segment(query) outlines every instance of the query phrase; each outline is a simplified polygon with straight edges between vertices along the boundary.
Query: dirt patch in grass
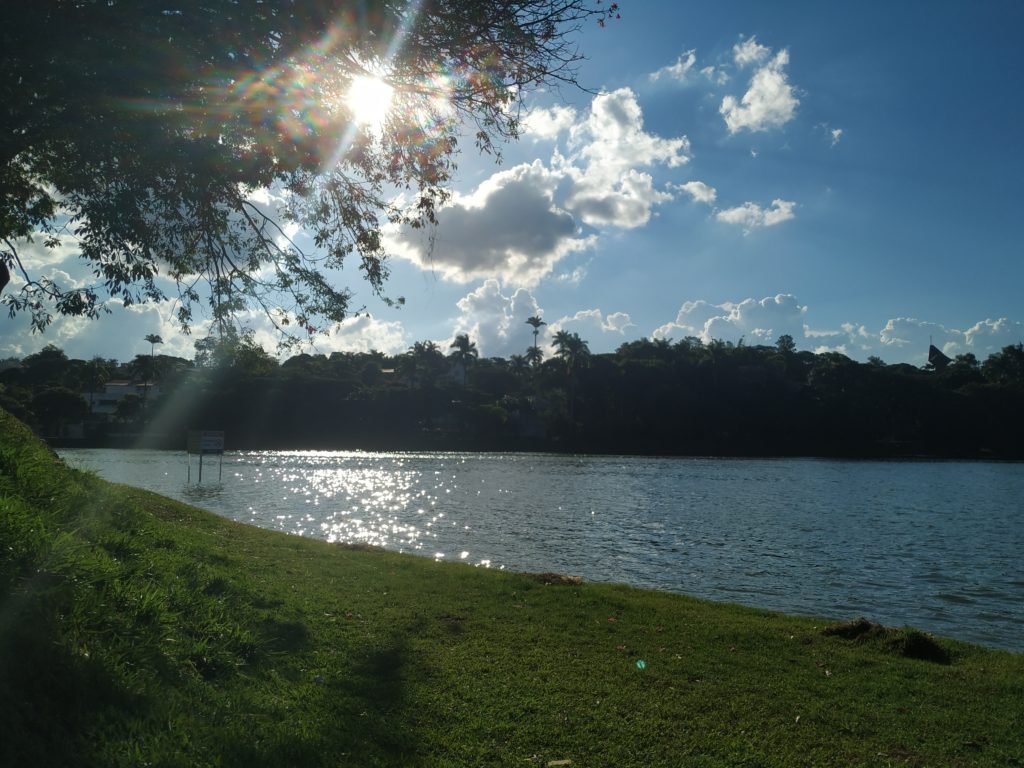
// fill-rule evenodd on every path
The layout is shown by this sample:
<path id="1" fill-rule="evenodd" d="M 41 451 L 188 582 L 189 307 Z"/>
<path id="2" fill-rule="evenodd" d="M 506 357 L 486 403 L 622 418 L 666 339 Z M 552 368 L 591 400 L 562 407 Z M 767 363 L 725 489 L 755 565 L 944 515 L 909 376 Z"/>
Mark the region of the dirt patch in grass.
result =
<path id="1" fill-rule="evenodd" d="M 559 586 L 581 586 L 584 580 L 578 576 L 572 576 L 553 573 L 538 573 L 536 574 L 529 574 L 530 577 L 546 585 Z"/>
<path id="2" fill-rule="evenodd" d="M 877 642 L 895 655 L 941 664 L 949 664 L 951 660 L 949 652 L 930 635 L 911 628 L 893 628 L 869 621 L 865 618 L 861 617 L 856 619 L 831 625 L 822 630 L 824 635 L 835 636 L 860 643 L 869 642 Z"/>

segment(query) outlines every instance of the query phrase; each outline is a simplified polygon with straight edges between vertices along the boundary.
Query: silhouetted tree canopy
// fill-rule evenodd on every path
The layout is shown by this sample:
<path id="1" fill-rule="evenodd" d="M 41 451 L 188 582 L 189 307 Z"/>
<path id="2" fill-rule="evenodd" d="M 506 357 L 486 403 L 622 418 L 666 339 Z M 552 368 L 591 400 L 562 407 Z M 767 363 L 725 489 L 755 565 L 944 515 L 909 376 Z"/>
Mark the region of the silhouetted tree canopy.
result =
<path id="1" fill-rule="evenodd" d="M 1024 345 L 1008 345 L 981 363 L 967 352 L 942 371 L 874 360 L 862 364 L 838 352 L 780 352 L 778 346 L 644 339 L 623 343 L 615 353 L 591 353 L 577 333 L 556 332 L 552 359 L 528 369 L 526 355 L 505 359 L 481 356 L 468 334 L 457 334 L 447 355 L 434 341 L 420 341 L 393 357 L 376 351 L 297 355 L 279 365 L 250 334 L 197 341 L 195 365 L 174 357 L 139 355 L 129 364 L 93 360 L 104 370 L 97 378 L 86 360 L 70 360 L 55 346 L 0 368 L 0 403 L 48 435 L 72 441 L 70 428 L 79 418 L 70 397 L 38 394 L 55 388 L 70 391 L 87 404 L 107 398 L 105 408 L 87 415 L 78 432 L 90 445 L 137 444 L 139 436 L 161 447 L 182 448 L 185 429 L 223 429 L 231 435 L 231 445 L 241 448 L 451 450 L 549 450 L 584 452 L 719 455 L 915 456 L 1021 459 L 1024 422 Z M 110 394 L 124 393 L 124 379 L 134 378 L 137 396 L 109 417 Z M 160 363 L 159 396 L 146 400 L 147 365 Z M 102 380 L 121 381 L 116 392 L 103 395 Z"/>
<path id="2" fill-rule="evenodd" d="M 469 123 L 479 149 L 488 152 L 518 132 L 518 109 L 526 92 L 542 85 L 576 84 L 576 33 L 583 23 L 616 16 L 616 5 L 594 0 L 361 0 L 271 0 L 245 4 L 232 0 L 177 0 L 161 3 L 120 0 L 6 0 L 0 4 L 0 96 L 4 118 L 0 131 L 0 283 L 10 267 L 24 279 L 21 288 L 2 297 L 12 314 L 29 312 L 34 329 L 43 329 L 55 314 L 96 316 L 109 296 L 128 303 L 165 299 L 164 277 L 176 283 L 181 325 L 191 324 L 194 308 L 208 300 L 215 320 L 226 324 L 243 307 L 261 307 L 279 322 L 312 333 L 352 312 L 353 293 L 332 275 L 351 255 L 373 291 L 382 296 L 388 271 L 380 231 L 386 222 L 431 223 L 452 173 L 460 135 Z M 82 288 L 52 283 L 24 253 L 30 239 L 53 251 L 67 235 L 93 270 L 96 284 Z M 383 77 L 393 89 L 393 107 L 383 128 L 358 123 L 345 97 L 355 78 Z M 302 249 L 285 235 L 291 222 L 313 237 L 315 248 Z M 405 207 L 390 203 L 397 191 L 405 192 Z"/>

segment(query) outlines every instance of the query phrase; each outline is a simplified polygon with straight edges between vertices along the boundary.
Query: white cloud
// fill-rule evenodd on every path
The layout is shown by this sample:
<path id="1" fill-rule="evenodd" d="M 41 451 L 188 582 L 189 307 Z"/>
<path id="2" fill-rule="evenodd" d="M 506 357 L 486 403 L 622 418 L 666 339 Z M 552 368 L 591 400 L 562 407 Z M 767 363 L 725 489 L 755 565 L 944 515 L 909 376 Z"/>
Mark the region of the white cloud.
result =
<path id="1" fill-rule="evenodd" d="M 673 199 L 672 193 L 655 190 L 652 175 L 629 168 L 621 177 L 614 181 L 598 179 L 596 174 L 589 176 L 585 173 L 573 174 L 577 184 L 565 202 L 566 207 L 588 224 L 594 226 L 609 225 L 621 228 L 634 228 L 642 226 L 649 221 L 654 206 Z"/>
<path id="2" fill-rule="evenodd" d="M 723 85 L 730 80 L 730 76 L 724 67 L 708 66 L 700 69 L 700 74 L 704 76 L 709 81 L 717 85 Z"/>
<path id="3" fill-rule="evenodd" d="M 1003 347 L 1024 342 L 1024 323 L 1017 321 L 1012 321 L 1005 317 L 996 320 L 988 319 L 980 321 L 964 332 L 965 339 L 968 350 L 976 355 L 980 361 L 992 354 L 1000 351 Z"/>
<path id="4" fill-rule="evenodd" d="M 571 271 L 571 272 L 559 274 L 554 277 L 559 282 L 571 285 L 579 285 L 586 278 L 588 271 L 585 266 L 578 266 Z"/>
<path id="5" fill-rule="evenodd" d="M 600 94 L 594 98 L 587 120 L 572 131 L 572 147 L 577 151 L 568 158 L 556 155 L 553 165 L 572 182 L 564 206 L 588 224 L 595 226 L 609 225 L 624 228 L 640 227 L 649 220 L 654 206 L 674 198 L 671 192 L 655 189 L 652 176 L 641 168 L 658 165 L 674 168 L 687 164 L 690 145 L 687 137 L 663 138 L 644 131 L 642 112 L 634 92 L 626 87 L 613 92 Z"/>
<path id="6" fill-rule="evenodd" d="M 714 188 L 701 181 L 691 181 L 674 187 L 686 193 L 692 197 L 694 201 L 710 205 L 716 201 L 717 193 Z"/>
<path id="7" fill-rule="evenodd" d="M 533 328 L 525 323 L 529 316 L 545 316 L 532 293 L 525 289 L 519 289 L 508 295 L 497 280 L 488 280 L 457 302 L 460 314 L 456 321 L 453 335 L 466 332 L 476 344 L 481 355 L 489 357 L 498 356 L 507 358 L 514 354 L 523 354 L 534 342 Z M 628 332 L 635 327 L 627 313 L 621 312 L 603 313 L 598 309 L 588 309 L 554 320 L 540 329 L 538 344 L 549 356 L 552 336 L 560 330 L 579 333 L 590 345 L 592 350 L 616 347 L 629 337 Z"/>
<path id="8" fill-rule="evenodd" d="M 738 67 L 743 67 L 762 62 L 770 55 L 771 49 L 758 43 L 755 36 L 753 36 L 733 46 L 734 61 Z"/>
<path id="9" fill-rule="evenodd" d="M 785 69 L 789 61 L 788 50 L 783 49 L 754 73 L 747 90 L 739 101 L 732 95 L 725 96 L 719 109 L 731 134 L 746 130 L 757 132 L 780 127 L 793 119 L 799 101 L 794 94 L 793 88 L 788 81 Z"/>
<path id="10" fill-rule="evenodd" d="M 879 341 L 885 347 L 896 347 L 908 350 L 920 350 L 920 356 L 926 357 L 930 342 L 948 354 L 956 352 L 964 338 L 964 334 L 960 331 L 932 322 L 911 318 L 901 317 L 889 319 L 879 334 Z"/>
<path id="11" fill-rule="evenodd" d="M 68 234 L 61 234 L 54 236 L 59 242 L 54 248 L 46 248 L 46 241 L 52 236 L 46 233 L 37 232 L 32 235 L 32 240 L 19 240 L 15 242 L 19 259 L 28 271 L 33 279 L 38 278 L 37 270 L 43 266 L 61 265 L 68 269 L 73 269 L 70 265 L 76 263 L 87 264 L 79 259 L 80 253 L 79 237 Z M 17 280 L 21 279 L 20 273 L 12 269 L 12 284 Z"/>
<path id="12" fill-rule="evenodd" d="M 792 336 L 798 343 L 804 338 L 806 306 L 800 305 L 794 296 L 785 293 L 759 300 L 749 298 L 737 303 L 726 302 L 717 306 L 702 300 L 684 302 L 675 320 L 656 329 L 652 335 L 656 338 L 673 338 L 677 340 L 689 336 L 696 337 L 707 343 L 715 339 L 736 342 L 742 337 L 749 344 L 774 344 L 778 337 L 785 334 Z"/>
<path id="13" fill-rule="evenodd" d="M 493 278 L 504 284 L 531 288 L 552 273 L 564 256 L 590 248 L 596 243 L 597 235 L 583 236 L 576 221 L 592 226 L 639 227 L 649 221 L 654 207 L 675 198 L 671 187 L 657 189 L 647 166 L 678 167 L 688 162 L 689 140 L 684 137 L 662 138 L 644 131 L 642 111 L 632 90 L 625 88 L 595 96 L 587 117 L 570 130 L 568 139 L 569 155 L 555 151 L 549 168 L 539 160 L 494 174 L 469 195 L 457 195 L 437 213 L 438 225 L 428 230 L 387 228 L 384 241 L 390 252 L 451 281 L 463 283 Z M 568 124 L 569 112 L 547 111 L 537 130 L 547 136 L 559 126 Z"/>
<path id="14" fill-rule="evenodd" d="M 574 108 L 567 106 L 556 106 L 549 108 L 533 108 L 522 122 L 522 127 L 524 135 L 535 137 L 539 139 L 552 140 L 556 138 L 563 132 L 570 130 L 577 120 L 577 114 Z"/>
<path id="15" fill-rule="evenodd" d="M 689 162 L 690 143 L 686 137 L 663 138 L 644 132 L 642 111 L 635 94 L 630 88 L 621 88 L 615 91 L 602 93 L 593 99 L 590 113 L 583 125 L 577 127 L 575 139 L 586 142 L 581 154 L 592 163 L 619 172 L 631 167 L 663 164 L 669 167 L 678 167 Z"/>
<path id="16" fill-rule="evenodd" d="M 573 215 L 554 203 L 554 193 L 562 177 L 544 167 L 540 160 L 494 174 L 469 195 L 455 195 L 451 203 L 437 212 L 438 226 L 430 231 L 408 229 L 387 231 L 386 241 L 391 252 L 414 263 L 422 269 L 435 271 L 448 280 L 464 283 L 494 277 L 515 285 L 531 286 L 550 273 L 558 262 L 568 254 L 586 249 L 593 244 L 595 238 L 579 236 Z"/>
<path id="17" fill-rule="evenodd" d="M 10 323 L 3 329 L 11 334 L 0 333 L 0 357 L 23 356 L 37 352 L 49 343 L 63 349 L 68 358 L 89 359 L 97 355 L 126 362 L 138 354 L 148 353 L 150 346 L 144 339 L 147 334 L 156 333 L 164 339 L 164 344 L 158 347 L 158 353 L 191 359 L 194 355 L 193 340 L 205 333 L 205 324 L 197 324 L 192 336 L 182 334 L 174 318 L 175 303 L 170 300 L 158 303 L 138 304 L 126 307 L 116 298 L 106 302 L 110 312 L 95 319 L 57 316 L 44 334 L 31 334 L 27 333 L 28 319 L 24 318 L 24 328 L 11 327 Z"/>
<path id="18" fill-rule="evenodd" d="M 716 218 L 721 222 L 742 227 L 747 233 L 755 228 L 768 227 L 773 226 L 794 218 L 795 202 L 774 199 L 770 208 L 765 209 L 754 203 L 747 202 L 740 206 L 716 212 Z"/>
<path id="19" fill-rule="evenodd" d="M 830 131 L 831 142 L 831 146 L 834 147 L 838 144 L 844 132 L 842 128 L 835 128 Z"/>
<path id="20" fill-rule="evenodd" d="M 526 323 L 527 317 L 543 315 L 532 294 L 527 289 L 519 289 L 507 296 L 498 281 L 490 279 L 458 301 L 457 305 L 461 313 L 456 322 L 454 334 L 467 333 L 476 344 L 481 356 L 506 358 L 514 354 L 523 354 L 533 342 L 533 330 Z M 546 337 L 547 327 L 542 327 L 541 341 Z"/>
<path id="21" fill-rule="evenodd" d="M 550 324 L 546 338 L 549 348 L 551 339 L 555 333 L 562 330 L 572 333 L 577 333 L 588 345 L 592 352 L 602 349 L 616 348 L 624 342 L 637 337 L 636 327 L 628 313 L 616 312 L 605 314 L 599 309 L 581 310 L 570 316 L 565 316 Z"/>
<path id="22" fill-rule="evenodd" d="M 679 81 L 684 81 L 696 63 L 696 57 L 695 50 L 692 49 L 680 55 L 678 59 L 674 64 L 666 66 L 649 75 L 650 81 L 656 81 L 662 77 L 670 78 Z"/>
<path id="23" fill-rule="evenodd" d="M 335 351 L 346 352 L 364 352 L 377 351 L 390 355 L 401 354 L 411 345 L 401 321 L 383 321 L 367 314 L 347 318 L 325 338 L 317 338 L 315 345 L 317 351 L 328 354 Z"/>

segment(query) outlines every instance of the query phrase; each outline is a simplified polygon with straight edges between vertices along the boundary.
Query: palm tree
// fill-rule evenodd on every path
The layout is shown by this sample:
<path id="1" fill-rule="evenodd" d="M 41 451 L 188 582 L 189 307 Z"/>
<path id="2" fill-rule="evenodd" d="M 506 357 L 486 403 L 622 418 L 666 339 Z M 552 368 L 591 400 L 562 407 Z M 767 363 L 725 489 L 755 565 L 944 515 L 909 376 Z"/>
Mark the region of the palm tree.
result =
<path id="1" fill-rule="evenodd" d="M 550 345 L 555 347 L 555 356 L 560 357 L 565 367 L 565 373 L 569 381 L 569 419 L 571 420 L 575 412 L 575 384 L 577 384 L 577 371 L 585 366 L 590 358 L 590 348 L 584 340 L 580 338 L 580 334 L 570 333 L 566 331 L 559 331 Z"/>
<path id="2" fill-rule="evenodd" d="M 101 357 L 95 356 L 83 366 L 83 382 L 86 386 L 89 393 L 89 409 L 91 414 L 93 407 L 94 393 L 106 383 L 110 378 L 110 368 L 107 362 Z"/>
<path id="3" fill-rule="evenodd" d="M 440 348 L 435 342 L 429 340 L 414 343 L 403 357 L 410 361 L 408 369 L 411 374 L 413 386 L 428 386 L 432 384 L 435 375 L 441 368 L 440 364 L 443 358 Z"/>
<path id="4" fill-rule="evenodd" d="M 510 357 L 509 362 L 510 367 L 513 373 L 520 376 L 526 373 L 529 369 L 529 363 L 526 357 L 522 355 L 515 354 Z"/>
<path id="5" fill-rule="evenodd" d="M 144 337 L 146 341 L 151 344 L 151 358 L 154 354 L 155 345 L 163 343 L 162 337 L 157 334 L 149 334 Z"/>
<path id="6" fill-rule="evenodd" d="M 590 358 L 589 344 L 577 334 L 560 330 L 555 334 L 552 344 L 556 349 L 555 355 L 563 361 L 569 382 L 569 415 L 570 419 L 574 418 L 575 406 L 576 374 L 577 369 L 584 366 Z"/>
<path id="7" fill-rule="evenodd" d="M 547 323 L 538 316 L 530 316 L 525 322 L 533 327 L 534 344 L 534 348 L 537 348 L 537 340 L 539 332 L 539 328 Z"/>
<path id="8" fill-rule="evenodd" d="M 572 375 L 576 369 L 584 365 L 590 356 L 588 343 L 577 334 L 561 330 L 555 334 L 552 344 L 555 349 L 555 356 L 561 358 L 565 366 L 568 374 Z"/>
<path id="9" fill-rule="evenodd" d="M 144 369 L 142 372 L 146 377 L 143 381 L 143 413 L 145 413 L 147 401 L 148 391 L 153 379 L 158 376 L 157 366 L 155 363 L 155 345 L 163 343 L 162 337 L 157 334 L 148 334 L 143 338 L 151 344 L 151 351 L 148 371 Z"/>
<path id="10" fill-rule="evenodd" d="M 454 351 L 449 354 L 449 358 L 462 365 L 463 373 L 463 386 L 465 387 L 467 380 L 469 365 L 478 358 L 478 351 L 475 344 L 470 339 L 468 334 L 458 334 L 450 346 Z"/>
<path id="11" fill-rule="evenodd" d="M 535 368 L 539 367 L 543 361 L 543 351 L 534 346 L 527 348 L 524 358 L 529 364 Z"/>

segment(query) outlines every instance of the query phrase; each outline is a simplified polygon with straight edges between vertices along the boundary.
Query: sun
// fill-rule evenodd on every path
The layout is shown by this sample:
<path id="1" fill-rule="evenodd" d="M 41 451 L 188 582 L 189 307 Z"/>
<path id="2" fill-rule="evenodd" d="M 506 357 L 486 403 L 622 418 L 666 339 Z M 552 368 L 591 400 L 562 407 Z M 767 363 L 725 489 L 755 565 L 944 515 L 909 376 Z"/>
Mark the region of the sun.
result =
<path id="1" fill-rule="evenodd" d="M 392 104 L 393 88 L 379 77 L 364 75 L 358 75 L 352 79 L 344 101 L 350 110 L 356 123 L 371 128 L 375 133 L 379 133 L 382 129 Z"/>

